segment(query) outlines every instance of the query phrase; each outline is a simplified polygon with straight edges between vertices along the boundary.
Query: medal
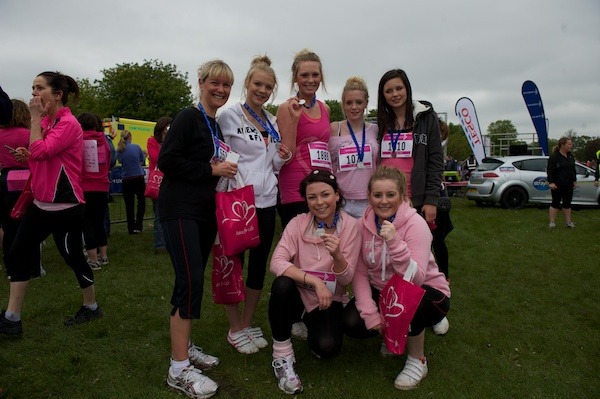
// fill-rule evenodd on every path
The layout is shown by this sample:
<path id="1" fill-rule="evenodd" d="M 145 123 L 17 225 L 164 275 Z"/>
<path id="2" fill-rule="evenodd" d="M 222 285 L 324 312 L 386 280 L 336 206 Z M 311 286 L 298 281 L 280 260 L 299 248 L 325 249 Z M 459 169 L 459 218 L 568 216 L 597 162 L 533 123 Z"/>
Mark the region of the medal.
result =
<path id="1" fill-rule="evenodd" d="M 320 238 L 326 234 L 326 232 L 325 228 L 329 228 L 331 229 L 335 228 L 339 219 L 339 212 L 336 211 L 332 224 L 329 226 L 324 222 L 318 222 L 317 224 L 317 228 L 315 231 L 316 236 Z"/>
<path id="2" fill-rule="evenodd" d="M 365 165 L 363 161 L 359 161 L 357 164 L 357 168 L 360 169 L 364 169 Z"/>
<path id="3" fill-rule="evenodd" d="M 306 100 L 302 99 L 301 98 L 298 102 L 299 105 L 304 106 L 306 102 Z"/>
<path id="4" fill-rule="evenodd" d="M 279 151 L 281 147 L 281 143 L 279 142 L 275 143 L 275 144 L 277 151 Z"/>
<path id="5" fill-rule="evenodd" d="M 324 228 L 320 227 L 316 229 L 315 233 L 317 237 L 321 237 L 326 233 Z"/>

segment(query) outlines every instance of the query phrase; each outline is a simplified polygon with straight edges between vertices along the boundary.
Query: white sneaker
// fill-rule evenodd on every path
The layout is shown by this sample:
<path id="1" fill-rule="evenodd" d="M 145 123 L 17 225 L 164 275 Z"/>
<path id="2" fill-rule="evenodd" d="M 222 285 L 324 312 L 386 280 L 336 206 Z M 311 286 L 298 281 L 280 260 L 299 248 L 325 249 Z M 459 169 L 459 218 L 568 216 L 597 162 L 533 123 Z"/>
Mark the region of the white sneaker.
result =
<path id="1" fill-rule="evenodd" d="M 292 325 L 291 334 L 298 339 L 307 340 L 307 337 L 308 333 L 307 328 L 304 322 L 297 322 Z"/>
<path id="2" fill-rule="evenodd" d="M 568 228 L 575 228 L 575 226 L 574 222 L 566 222 L 565 225 Z"/>
<path id="3" fill-rule="evenodd" d="M 191 398 L 202 399 L 209 398 L 216 394 L 218 388 L 218 384 L 205 375 L 198 369 L 191 365 L 183 369 L 183 370 L 178 376 L 174 376 L 169 368 L 167 380 L 167 384 L 173 388 L 182 391 Z"/>
<path id="4" fill-rule="evenodd" d="M 552 229 L 556 227 L 556 223 L 554 221 L 550 221 L 548 225 L 548 228 Z"/>
<path id="5" fill-rule="evenodd" d="M 241 330 L 233 334 L 230 330 L 227 335 L 227 341 L 239 352 L 245 354 L 250 354 L 257 353 L 259 349 L 258 348 L 247 334 L 245 330 Z"/>
<path id="6" fill-rule="evenodd" d="M 421 380 L 427 375 L 428 369 L 426 359 L 422 360 L 413 357 L 409 355 L 407 358 L 404 368 L 400 374 L 395 378 L 394 384 L 397 389 L 404 390 L 410 390 L 416 388 Z"/>
<path id="7" fill-rule="evenodd" d="M 444 335 L 448 332 L 449 328 L 449 322 L 446 316 L 443 319 L 432 327 L 433 330 L 436 335 Z"/>
<path id="8" fill-rule="evenodd" d="M 249 339 L 253 342 L 256 347 L 260 349 L 266 348 L 268 346 L 268 342 L 267 341 L 264 337 L 264 335 L 260 327 L 248 327 L 244 329 L 244 330 Z"/>
<path id="9" fill-rule="evenodd" d="M 272 365 L 276 379 L 277 379 L 279 388 L 287 394 L 297 394 L 302 392 L 303 388 L 299 377 L 294 370 L 293 364 L 294 362 L 294 357 L 292 355 L 287 357 L 274 359 Z"/>
<path id="10" fill-rule="evenodd" d="M 218 366 L 220 362 L 219 358 L 205 353 L 204 354 L 203 349 L 191 343 L 191 345 L 188 349 L 189 362 L 197 368 L 203 370 L 208 370 Z"/>

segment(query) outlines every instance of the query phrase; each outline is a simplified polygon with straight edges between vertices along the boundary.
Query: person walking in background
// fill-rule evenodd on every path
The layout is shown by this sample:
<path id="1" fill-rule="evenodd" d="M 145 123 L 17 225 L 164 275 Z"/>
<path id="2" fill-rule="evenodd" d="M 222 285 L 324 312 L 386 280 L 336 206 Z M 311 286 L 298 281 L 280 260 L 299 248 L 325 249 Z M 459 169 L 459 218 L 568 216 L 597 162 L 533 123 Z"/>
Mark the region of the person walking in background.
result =
<path id="1" fill-rule="evenodd" d="M 295 215 L 309 211 L 306 203 L 300 195 L 298 189 L 300 182 L 315 168 L 331 170 L 331 162 L 328 147 L 330 122 L 329 118 L 330 110 L 328 105 L 316 99 L 316 93 L 321 85 L 325 86 L 321 61 L 319 57 L 313 52 L 305 49 L 296 54 L 292 66 L 292 89 L 297 89 L 296 96 L 289 99 L 278 107 L 277 119 L 281 134 L 283 144 L 293 153 L 293 157 L 282 167 L 279 176 L 279 187 L 280 203 L 278 210 L 283 229 Z"/>
<path id="2" fill-rule="evenodd" d="M 200 92 L 200 100 L 197 106 L 184 109 L 175 116 L 161 147 L 158 164 L 164 175 L 159 194 L 159 213 L 167 250 L 171 258 L 175 274 L 175 280 L 171 303 L 173 307 L 170 315 L 171 360 L 167 378 L 168 385 L 185 393 L 192 398 L 209 398 L 217 392 L 218 385 L 199 370 L 218 366 L 219 359 L 206 353 L 191 342 L 192 319 L 200 318 L 204 281 L 204 273 L 217 232 L 215 193 L 216 186 L 221 176 L 232 177 L 237 173 L 237 164 L 225 161 L 227 152 L 221 131 L 215 119 L 217 110 L 227 102 L 233 83 L 233 72 L 227 64 L 220 60 L 213 60 L 202 65 L 197 73 Z"/>
<path id="3" fill-rule="evenodd" d="M 571 203 L 573 196 L 573 192 L 577 182 L 575 160 L 572 154 L 573 144 L 572 140 L 567 137 L 562 137 L 554 148 L 552 154 L 549 156 L 547 164 L 547 173 L 549 186 L 551 190 L 552 202 L 549 208 L 549 222 L 548 227 L 552 229 L 556 226 L 555 220 L 562 201 L 562 211 L 565 221 L 565 226 L 569 228 L 574 228 L 575 226 L 571 219 Z"/>
<path id="4" fill-rule="evenodd" d="M 0 125 L 0 226 L 3 232 L 2 239 L 3 257 L 7 275 L 10 280 L 12 264 L 10 253 L 15 236 L 21 221 L 10 217 L 11 211 L 21 194 L 22 189 L 29 174 L 29 164 L 24 160 L 18 161 L 15 157 L 16 153 L 15 149 L 20 147 L 29 148 L 31 116 L 28 106 L 22 101 L 13 99 L 11 103 L 13 110 L 13 117 L 6 124 Z M 35 265 L 32 265 L 32 277 L 39 277 L 44 269 L 40 267 L 41 248 L 36 254 Z"/>
<path id="5" fill-rule="evenodd" d="M 331 122 L 330 129 L 329 150 L 331 155 L 333 171 L 346 201 L 344 210 L 356 218 L 361 218 L 368 203 L 367 185 L 370 177 L 374 172 L 379 160 L 379 143 L 377 138 L 378 132 L 377 125 L 369 123 L 364 120 L 369 98 L 367 84 L 362 78 L 352 77 L 347 80 L 342 92 L 342 108 L 347 119 L 339 122 Z"/>
<path id="6" fill-rule="evenodd" d="M 104 227 L 107 237 L 110 237 L 110 211 L 108 203 L 114 202 L 110 190 L 110 183 L 112 183 L 112 170 L 116 164 L 117 159 L 116 152 L 113 142 L 114 134 L 113 127 L 109 125 L 109 132 L 105 132 L 105 137 L 109 147 L 111 156 L 110 161 L 109 176 L 109 193 L 107 206 L 105 210 L 104 223 Z"/>
<path id="7" fill-rule="evenodd" d="M 250 249 L 246 285 L 246 298 L 240 315 L 240 304 L 224 305 L 230 326 L 227 336 L 228 342 L 241 353 L 248 354 L 255 353 L 268 345 L 260 327 L 251 327 L 263 288 L 267 262 L 272 245 L 275 230 L 277 194 L 277 173 L 281 168 L 285 161 L 290 159 L 292 154 L 281 142 L 275 117 L 262 107 L 270 99 L 277 86 L 276 74 L 270 65 L 272 61 L 266 56 L 260 56 L 253 59 L 244 83 L 244 92 L 245 102 L 236 104 L 223 112 L 218 119 L 219 126 L 222 130 L 224 141 L 231 146 L 231 150 L 239 154 L 238 172 L 245 185 L 253 185 L 260 240 L 259 246 Z M 235 187 L 235 180 L 229 179 L 231 187 Z M 240 254 L 243 266 L 244 254 Z"/>
<path id="8" fill-rule="evenodd" d="M 351 337 L 361 339 L 374 337 L 383 332 L 383 311 L 378 308 L 380 293 L 395 273 L 404 276 L 410 264 L 416 262 L 417 270 L 411 281 L 424 289 L 425 293 L 410 324 L 406 345 L 407 359 L 403 370 L 399 373 L 394 382 L 395 387 L 401 390 L 414 389 L 427 374 L 428 368 L 424 347 L 425 337 L 425 328 L 434 326 L 444 318 L 449 310 L 450 300 L 450 291 L 448 282 L 437 266 L 431 251 L 432 235 L 426 223 L 411 206 L 407 191 L 406 175 L 394 168 L 382 166 L 378 168 L 368 184 L 370 206 L 362 219 L 362 230 L 361 249 L 352 286 L 355 296 L 344 309 L 345 332 Z"/>
<path id="9" fill-rule="evenodd" d="M 85 205 L 84 241 L 90 267 L 94 270 L 98 270 L 108 263 L 107 250 L 107 236 L 104 226 L 104 220 L 106 209 L 108 205 L 109 185 L 108 173 L 110 168 L 111 155 L 110 148 L 104 135 L 101 118 L 92 113 L 87 112 L 80 114 L 77 118 L 83 130 L 84 143 L 95 143 L 95 159 L 92 155 L 87 161 L 84 156 L 85 163 L 82 176 L 82 188 L 84 193 Z"/>
<path id="10" fill-rule="evenodd" d="M 67 106 L 69 94 L 73 94 L 76 101 L 80 92 L 75 79 L 57 72 L 43 72 L 34 79 L 29 107 L 31 114 L 31 128 L 29 149 L 22 147 L 16 149 L 16 159 L 28 160 L 31 171 L 31 186 L 34 198 L 33 204 L 28 207 L 17 232 L 11 251 L 14 267 L 11 277 L 8 307 L 0 316 L 0 333 L 18 335 L 22 333 L 21 311 L 32 268 L 36 266 L 35 255 L 39 249 L 39 244 L 51 233 L 59 252 L 69 267 L 74 271 L 83 295 L 83 304 L 76 314 L 66 321 L 64 325 L 74 325 L 102 317 L 103 313 L 96 302 L 93 272 L 82 251 L 83 245 L 82 238 L 84 211 L 84 195 L 80 184 L 83 165 L 83 133 L 82 128 Z"/>
<path id="11" fill-rule="evenodd" d="M 121 138 L 117 147 L 117 158 L 122 166 L 122 183 L 123 197 L 125 205 L 128 234 L 135 234 L 143 232 L 143 221 L 145 213 L 145 198 L 144 194 L 145 188 L 145 175 L 143 167 L 145 164 L 145 156 L 140 146 L 131 142 L 132 138 L 130 131 L 124 130 L 121 134 Z M 137 198 L 137 208 L 135 208 L 135 201 Z"/>
<path id="12" fill-rule="evenodd" d="M 295 357 L 291 339 L 293 323 L 303 320 L 307 328 L 307 340 L 309 348 L 318 358 L 331 358 L 341 351 L 343 336 L 342 312 L 346 287 L 352 280 L 359 252 L 359 222 L 343 210 L 344 199 L 335 177 L 330 171 L 315 170 L 302 180 L 299 192 L 306 202 L 309 212 L 295 216 L 286 227 L 272 255 L 270 268 L 276 277 L 272 284 L 268 315 L 273 337 L 273 359 L 272 364 L 279 388 L 289 395 L 303 392 L 302 384 L 294 369 Z"/>
<path id="13" fill-rule="evenodd" d="M 172 118 L 166 116 L 159 118 L 154 128 L 154 135 L 147 140 L 147 147 L 149 163 L 149 171 L 153 171 L 157 167 L 158 159 L 163 140 L 169 129 Z M 152 201 L 154 216 L 154 224 L 153 228 L 154 236 L 154 249 L 155 253 L 166 251 L 163 232 L 159 217 L 158 199 L 152 199 Z"/>

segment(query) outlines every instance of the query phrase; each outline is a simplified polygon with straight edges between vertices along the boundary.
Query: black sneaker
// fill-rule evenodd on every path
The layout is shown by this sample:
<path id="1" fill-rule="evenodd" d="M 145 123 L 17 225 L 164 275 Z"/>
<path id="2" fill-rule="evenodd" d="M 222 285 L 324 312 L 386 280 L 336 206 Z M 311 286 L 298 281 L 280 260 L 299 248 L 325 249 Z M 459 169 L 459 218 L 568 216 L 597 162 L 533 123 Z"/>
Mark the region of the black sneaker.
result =
<path id="1" fill-rule="evenodd" d="M 8 320 L 5 316 L 5 311 L 3 310 L 0 317 L 0 332 L 7 335 L 16 336 L 22 334 L 23 330 L 22 325 L 22 321 L 20 320 L 15 322 Z"/>
<path id="2" fill-rule="evenodd" d="M 94 311 L 85 306 L 82 306 L 75 315 L 64 322 L 65 326 L 71 326 L 84 323 L 103 317 L 103 312 L 99 307 Z"/>

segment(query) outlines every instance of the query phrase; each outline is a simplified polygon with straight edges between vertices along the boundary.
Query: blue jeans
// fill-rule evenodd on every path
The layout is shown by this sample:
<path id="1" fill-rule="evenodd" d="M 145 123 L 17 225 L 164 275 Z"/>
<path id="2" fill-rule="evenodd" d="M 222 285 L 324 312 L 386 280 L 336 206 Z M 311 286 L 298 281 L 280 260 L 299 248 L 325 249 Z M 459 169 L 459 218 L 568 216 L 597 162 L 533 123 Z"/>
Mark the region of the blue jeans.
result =
<path id="1" fill-rule="evenodd" d="M 163 232 L 161 223 L 159 219 L 158 200 L 152 200 L 154 215 L 154 226 L 153 230 L 154 236 L 154 249 L 165 249 L 165 244 Z"/>

